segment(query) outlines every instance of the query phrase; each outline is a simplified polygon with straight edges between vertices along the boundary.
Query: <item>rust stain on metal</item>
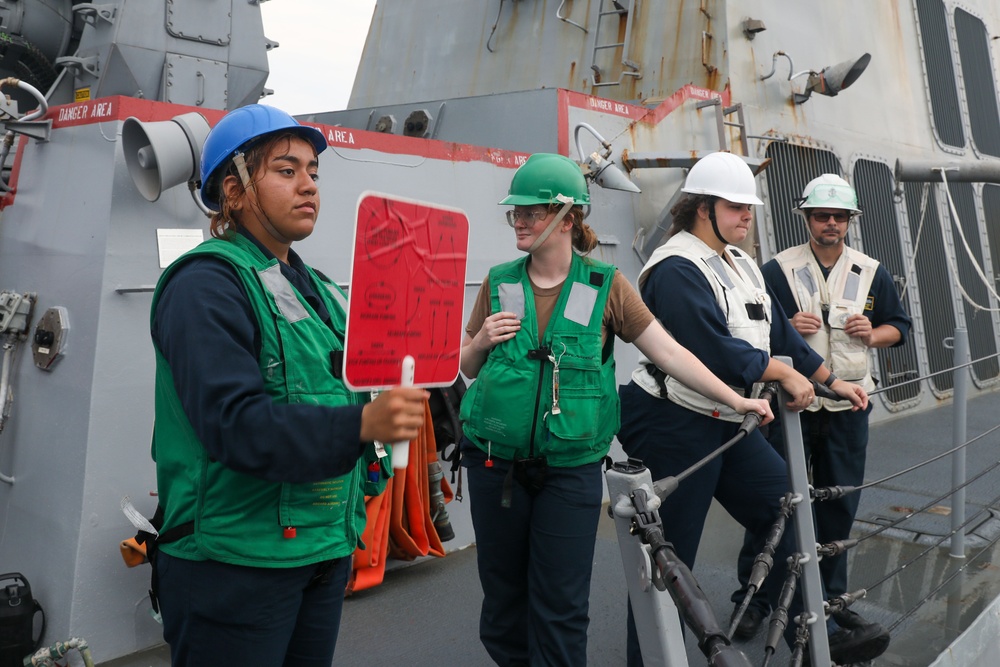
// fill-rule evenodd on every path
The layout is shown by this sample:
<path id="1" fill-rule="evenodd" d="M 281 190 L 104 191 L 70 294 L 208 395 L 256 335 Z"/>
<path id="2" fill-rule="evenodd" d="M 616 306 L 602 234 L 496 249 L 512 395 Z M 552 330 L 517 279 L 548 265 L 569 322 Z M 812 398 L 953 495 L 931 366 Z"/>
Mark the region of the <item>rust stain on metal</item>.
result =
<path id="1" fill-rule="evenodd" d="M 721 74 L 719 70 L 713 67 L 706 74 L 704 87 L 705 87 L 711 90 L 717 90 L 720 83 Z"/>

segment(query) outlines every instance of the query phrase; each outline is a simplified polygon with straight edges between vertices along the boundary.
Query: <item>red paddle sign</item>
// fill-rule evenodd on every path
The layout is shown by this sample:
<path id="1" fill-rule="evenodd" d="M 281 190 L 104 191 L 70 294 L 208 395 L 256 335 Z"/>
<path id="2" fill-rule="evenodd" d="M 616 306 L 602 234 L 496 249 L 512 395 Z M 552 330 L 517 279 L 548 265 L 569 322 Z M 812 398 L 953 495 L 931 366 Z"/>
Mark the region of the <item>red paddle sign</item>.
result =
<path id="1" fill-rule="evenodd" d="M 345 381 L 352 390 L 382 389 L 400 385 L 404 357 L 411 356 L 414 361 L 413 382 L 414 386 L 443 386 L 452 384 L 459 373 L 459 356 L 463 334 L 465 282 L 469 227 L 467 216 L 460 210 L 366 191 L 359 198 L 350 286 L 344 374 Z"/>

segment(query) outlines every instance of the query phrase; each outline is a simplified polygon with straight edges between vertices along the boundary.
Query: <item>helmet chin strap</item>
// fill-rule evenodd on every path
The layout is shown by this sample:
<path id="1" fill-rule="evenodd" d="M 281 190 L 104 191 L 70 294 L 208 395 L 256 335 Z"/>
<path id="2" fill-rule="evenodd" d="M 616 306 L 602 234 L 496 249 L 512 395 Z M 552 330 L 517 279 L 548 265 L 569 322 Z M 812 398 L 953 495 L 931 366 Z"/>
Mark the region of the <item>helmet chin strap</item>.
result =
<path id="1" fill-rule="evenodd" d="M 232 159 L 236 167 L 244 187 L 247 192 L 255 189 L 246 166 L 244 154 L 238 150 Z M 286 238 L 278 232 L 259 206 L 259 201 L 257 210 L 261 213 L 257 217 L 267 232 L 277 241 L 283 244 L 290 244 L 291 240 Z"/>
<path id="2" fill-rule="evenodd" d="M 564 218 L 574 203 L 574 198 L 561 195 L 556 195 L 556 199 L 563 205 L 556 215 L 543 232 L 529 248 L 527 252 L 531 253 L 541 246 Z"/>
<path id="3" fill-rule="evenodd" d="M 725 245 L 730 245 L 729 241 L 723 237 L 718 227 L 715 212 L 715 204 L 718 200 L 712 202 L 709 208 L 709 218 L 711 222 L 713 231 L 716 237 Z"/>

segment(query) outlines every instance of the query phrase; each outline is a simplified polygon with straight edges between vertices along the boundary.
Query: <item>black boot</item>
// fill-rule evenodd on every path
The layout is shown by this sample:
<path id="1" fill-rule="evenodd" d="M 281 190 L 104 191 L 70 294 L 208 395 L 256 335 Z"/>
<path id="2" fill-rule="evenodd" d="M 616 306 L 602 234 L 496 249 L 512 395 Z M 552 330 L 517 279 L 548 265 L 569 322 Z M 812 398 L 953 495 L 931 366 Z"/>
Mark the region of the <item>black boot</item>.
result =
<path id="1" fill-rule="evenodd" d="M 848 610 L 843 610 L 832 613 L 833 620 L 842 628 L 829 635 L 829 643 L 832 662 L 841 665 L 848 665 L 872 660 L 885 652 L 890 642 L 890 634 L 881 624 L 867 621 L 855 612 Z"/>
<path id="2" fill-rule="evenodd" d="M 759 630 L 763 622 L 768 616 L 767 610 L 752 605 L 747 608 L 735 629 L 733 633 L 734 637 L 742 639 L 749 639 L 755 636 Z M 734 608 L 733 616 L 739 610 Z"/>

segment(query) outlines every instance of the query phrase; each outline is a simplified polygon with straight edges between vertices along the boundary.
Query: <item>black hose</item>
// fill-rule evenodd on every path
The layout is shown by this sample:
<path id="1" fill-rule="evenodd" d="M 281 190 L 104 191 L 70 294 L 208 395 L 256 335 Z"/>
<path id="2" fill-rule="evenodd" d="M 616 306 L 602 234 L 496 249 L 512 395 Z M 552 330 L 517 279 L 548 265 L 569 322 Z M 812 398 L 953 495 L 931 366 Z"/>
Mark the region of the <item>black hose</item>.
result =
<path id="1" fill-rule="evenodd" d="M 651 554 L 669 593 L 686 625 L 694 634 L 703 653 L 710 657 L 734 651 L 742 656 L 740 652 L 732 649 L 730 640 L 717 621 L 709 601 L 689 569 L 677 556 L 672 545 L 666 541 L 658 511 L 650 507 L 646 490 L 638 487 L 632 494 L 632 502 L 636 512 L 633 518 L 632 531 L 644 543 L 649 545 Z M 713 664 L 724 664 L 750 667 L 744 656 L 742 661 L 720 663 L 716 660 Z"/>

